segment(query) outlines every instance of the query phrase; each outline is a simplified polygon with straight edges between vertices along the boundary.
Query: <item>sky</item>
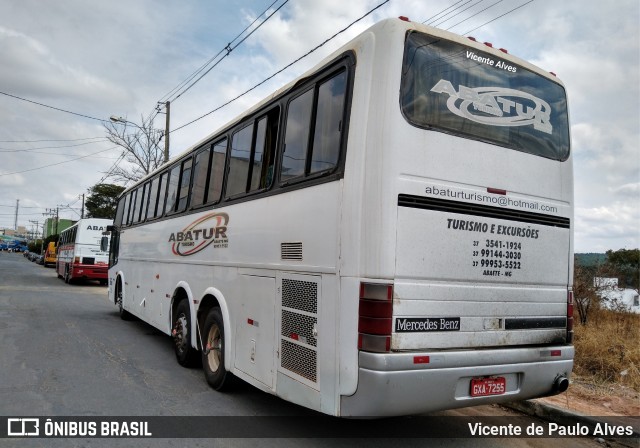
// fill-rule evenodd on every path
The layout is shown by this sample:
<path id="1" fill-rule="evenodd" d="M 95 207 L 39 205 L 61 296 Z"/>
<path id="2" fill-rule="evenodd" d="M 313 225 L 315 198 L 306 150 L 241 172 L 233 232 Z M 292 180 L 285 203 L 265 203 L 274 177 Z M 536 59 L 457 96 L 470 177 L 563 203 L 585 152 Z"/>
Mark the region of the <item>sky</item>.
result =
<path id="1" fill-rule="evenodd" d="M 79 0 L 0 0 L 0 228 L 14 228 L 17 202 L 18 224 L 32 231 L 56 207 L 61 218 L 79 219 L 83 194 L 97 182 L 117 183 L 105 177 L 120 159 L 121 149 L 106 141 L 104 123 L 112 114 L 138 124 L 153 113 L 157 103 L 171 99 L 170 132 L 171 155 L 176 155 L 302 73 L 357 34 L 381 19 L 402 16 L 508 49 L 510 53 L 557 74 L 568 91 L 575 184 L 575 251 L 588 253 L 640 247 L 640 3 L 636 0 L 531 0 L 320 0 L 184 0 L 113 0 L 106 2 Z M 227 46 L 234 49 L 178 99 L 172 91 Z M 267 79 L 382 3 L 379 8 L 306 57 L 232 103 L 183 127 Z M 255 26 L 265 20 L 263 13 L 274 14 L 243 42 L 235 38 L 258 18 Z M 166 115 L 157 115 L 152 126 L 164 130 Z"/>

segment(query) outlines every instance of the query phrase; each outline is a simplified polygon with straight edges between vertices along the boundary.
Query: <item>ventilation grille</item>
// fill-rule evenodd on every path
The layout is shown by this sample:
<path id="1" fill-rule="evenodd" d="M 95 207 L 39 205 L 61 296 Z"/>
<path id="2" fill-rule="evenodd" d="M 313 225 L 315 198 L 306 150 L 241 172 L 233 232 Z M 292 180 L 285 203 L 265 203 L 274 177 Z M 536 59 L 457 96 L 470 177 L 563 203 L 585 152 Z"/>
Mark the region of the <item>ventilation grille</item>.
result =
<path id="1" fill-rule="evenodd" d="M 302 246 L 302 242 L 286 242 L 281 244 L 281 260 L 303 260 Z"/>
<path id="2" fill-rule="evenodd" d="M 315 276 L 290 274 L 291 278 L 283 278 L 281 285 L 281 307 L 280 368 L 290 376 L 312 387 L 317 389 L 317 337 L 319 282 L 319 277 Z"/>
<path id="3" fill-rule="evenodd" d="M 283 310 L 282 315 L 281 335 L 285 337 L 300 341 L 302 343 L 317 347 L 317 341 L 313 333 L 313 330 L 317 323 L 317 318 L 300 314 L 285 310 Z"/>
<path id="4" fill-rule="evenodd" d="M 315 350 L 284 340 L 282 342 L 282 358 L 281 363 L 282 367 L 313 382 L 317 382 L 317 353 Z"/>
<path id="5" fill-rule="evenodd" d="M 311 282 L 287 279 L 282 279 L 282 306 L 285 307 L 310 313 L 317 313 L 317 283 Z"/>

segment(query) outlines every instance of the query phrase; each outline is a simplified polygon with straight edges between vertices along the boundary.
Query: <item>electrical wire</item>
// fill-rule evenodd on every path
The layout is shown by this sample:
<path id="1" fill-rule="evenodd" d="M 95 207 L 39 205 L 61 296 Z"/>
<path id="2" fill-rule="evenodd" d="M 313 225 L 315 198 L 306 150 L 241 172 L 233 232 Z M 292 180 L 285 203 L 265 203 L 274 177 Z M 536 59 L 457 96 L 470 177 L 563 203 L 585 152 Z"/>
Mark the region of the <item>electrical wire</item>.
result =
<path id="1" fill-rule="evenodd" d="M 391 0 L 386 0 L 379 4 L 362 16 L 349 24 L 348 26 L 339 31 L 323 42 L 315 47 L 307 53 L 288 64 L 262 81 L 250 88 L 244 92 L 223 104 L 193 120 L 182 125 L 170 131 L 172 133 L 182 129 L 196 122 L 221 109 L 249 93 L 273 78 L 298 62 L 311 54 L 345 31 L 383 6 Z"/>
<path id="2" fill-rule="evenodd" d="M 498 0 L 498 1 L 483 9 L 479 11 L 467 18 L 453 25 L 446 28 L 446 30 L 450 30 L 455 27 L 474 17 L 475 17 L 485 11 L 500 3 L 505 0 Z"/>
<path id="3" fill-rule="evenodd" d="M 0 94 L 16 99 L 38 105 L 47 108 L 74 115 L 102 122 L 109 122 L 106 120 L 79 113 L 63 109 L 38 102 L 0 91 Z"/>
<path id="4" fill-rule="evenodd" d="M 24 152 L 38 151 L 44 149 L 62 149 L 83 146 L 98 143 L 101 141 L 93 141 L 89 142 L 81 143 L 73 145 L 53 146 L 37 147 L 33 148 L 21 149 L 16 149 L 0 148 L 0 153 Z M 106 142 L 109 139 L 105 138 L 102 138 L 102 141 Z"/>
<path id="5" fill-rule="evenodd" d="M 434 19 L 441 14 L 442 14 L 462 1 L 464 0 L 458 0 L 457 2 L 453 4 L 441 11 L 430 17 L 421 23 L 423 24 L 427 24 L 427 25 L 432 22 L 429 22 Z"/>
<path id="6" fill-rule="evenodd" d="M 461 14 L 466 11 L 483 2 L 485 0 L 477 0 L 476 2 L 459 11 L 451 16 L 434 24 L 431 26 L 438 27 L 443 23 L 444 23 Z"/>
<path id="7" fill-rule="evenodd" d="M 147 120 L 152 121 L 160 112 L 158 105 L 168 102 L 173 102 L 179 98 L 189 90 L 213 69 L 235 49 L 240 45 L 285 5 L 290 0 L 286 0 L 262 22 L 255 28 L 237 44 L 232 47 L 230 46 L 248 30 L 280 0 L 275 0 L 259 15 L 220 51 L 201 66 L 193 73 L 164 96 L 157 102 L 158 106 L 149 114 Z M 190 82 L 203 71 L 226 50 L 226 54 L 194 81 Z M 191 82 L 189 86 L 183 89 L 183 87 Z"/>
<path id="8" fill-rule="evenodd" d="M 29 169 L 25 170 L 6 173 L 0 173 L 0 177 L 9 175 L 18 174 L 34 171 L 55 166 L 74 161 L 90 157 L 100 153 L 108 151 L 119 147 L 120 146 L 115 146 L 110 148 L 101 150 L 93 153 L 75 158 L 60 162 Z"/>
<path id="9" fill-rule="evenodd" d="M 534 1 L 535 0 L 529 0 L 523 4 L 497 17 L 482 24 L 477 27 L 462 33 L 462 35 L 466 35 L 474 31 L 507 15 L 515 11 L 516 10 L 521 8 Z"/>
<path id="10" fill-rule="evenodd" d="M 179 98 L 190 89 L 205 76 L 225 58 L 235 49 L 239 46 L 264 24 L 283 7 L 287 4 L 289 0 L 285 0 L 281 5 L 265 18 L 258 26 L 251 30 L 251 32 L 242 38 L 242 40 L 233 46 L 231 45 L 238 39 L 257 22 L 259 18 L 266 14 L 269 10 L 278 0 L 276 0 L 248 26 L 212 58 L 206 63 L 187 80 L 181 84 L 185 85 L 190 82 L 192 83 L 175 95 L 170 97 L 169 101 L 173 102 Z M 219 56 L 225 51 L 227 52 L 223 56 L 196 79 L 192 82 L 191 81 Z M 162 100 L 158 102 L 164 102 Z"/>
<path id="11" fill-rule="evenodd" d="M 456 7 L 442 16 L 436 19 L 430 21 L 425 24 L 427 25 L 431 25 L 435 22 L 453 13 L 464 6 L 473 1 L 474 0 L 467 0 L 467 1 L 463 3 L 463 4 Z M 451 6 L 453 6 L 461 2 L 458 2 Z"/>
<path id="12" fill-rule="evenodd" d="M 90 140 L 105 140 L 105 137 L 101 136 L 99 137 L 92 137 L 76 139 L 51 139 L 29 140 L 0 140 L 0 143 L 27 143 L 50 142 L 70 142 Z"/>

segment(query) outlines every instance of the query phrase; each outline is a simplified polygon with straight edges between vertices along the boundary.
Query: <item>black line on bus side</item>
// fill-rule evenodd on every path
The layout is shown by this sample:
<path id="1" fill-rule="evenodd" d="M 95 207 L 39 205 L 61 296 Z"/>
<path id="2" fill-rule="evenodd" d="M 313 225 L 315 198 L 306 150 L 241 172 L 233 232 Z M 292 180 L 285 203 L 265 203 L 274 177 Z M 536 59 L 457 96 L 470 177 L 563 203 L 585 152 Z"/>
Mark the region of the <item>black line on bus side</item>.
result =
<path id="1" fill-rule="evenodd" d="M 555 227 L 566 228 L 570 228 L 570 219 L 568 218 L 538 213 L 521 211 L 512 209 L 496 207 L 443 199 L 417 196 L 404 194 L 398 195 L 398 206 L 452 213 L 492 218 Z"/>

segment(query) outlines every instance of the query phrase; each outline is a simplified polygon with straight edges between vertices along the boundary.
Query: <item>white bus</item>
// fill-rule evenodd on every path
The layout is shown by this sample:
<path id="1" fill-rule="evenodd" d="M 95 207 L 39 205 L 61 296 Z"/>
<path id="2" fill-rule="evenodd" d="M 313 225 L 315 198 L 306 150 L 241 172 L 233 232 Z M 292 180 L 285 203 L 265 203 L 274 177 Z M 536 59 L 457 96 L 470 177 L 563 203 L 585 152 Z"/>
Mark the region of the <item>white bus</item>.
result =
<path id="1" fill-rule="evenodd" d="M 108 226 L 112 224 L 112 220 L 106 219 L 89 218 L 80 220 L 72 226 L 60 233 L 56 266 L 58 277 L 64 279 L 68 284 L 78 279 L 97 280 L 106 285 L 108 272 L 108 252 L 101 250 L 101 239 Z"/>
<path id="2" fill-rule="evenodd" d="M 301 406 L 336 416 L 394 416 L 551 395 L 566 390 L 573 362 L 572 244 L 573 186 L 566 94 L 561 82 L 553 75 L 491 46 L 400 18 L 382 21 L 352 40 L 320 64 L 122 193 L 112 229 L 108 296 L 125 318 L 134 315 L 174 337 L 177 361 L 186 366 L 201 357 L 206 381 L 220 391 L 235 377 Z"/>

